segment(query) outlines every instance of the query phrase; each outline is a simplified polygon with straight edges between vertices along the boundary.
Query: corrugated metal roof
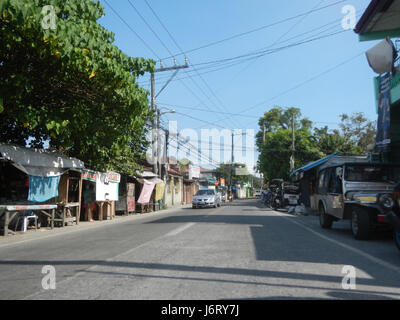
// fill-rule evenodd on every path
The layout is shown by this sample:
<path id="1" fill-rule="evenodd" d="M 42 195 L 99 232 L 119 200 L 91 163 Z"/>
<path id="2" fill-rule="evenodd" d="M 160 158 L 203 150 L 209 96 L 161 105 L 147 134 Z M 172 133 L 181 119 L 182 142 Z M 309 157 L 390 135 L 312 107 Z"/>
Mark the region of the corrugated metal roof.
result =
<path id="1" fill-rule="evenodd" d="M 324 158 L 311 162 L 309 162 L 296 169 L 290 173 L 290 176 L 292 176 L 300 172 L 308 171 L 309 170 L 315 167 L 323 164 L 331 159 L 331 158 L 340 156 L 337 154 L 333 154 Z"/>

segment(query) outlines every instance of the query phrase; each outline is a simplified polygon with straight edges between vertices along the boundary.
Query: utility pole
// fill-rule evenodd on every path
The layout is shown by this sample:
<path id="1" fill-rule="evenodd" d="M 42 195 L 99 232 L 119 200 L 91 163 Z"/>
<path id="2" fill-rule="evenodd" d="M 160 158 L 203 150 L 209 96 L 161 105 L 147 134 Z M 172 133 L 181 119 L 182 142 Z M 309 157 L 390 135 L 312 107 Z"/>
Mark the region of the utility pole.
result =
<path id="1" fill-rule="evenodd" d="M 232 131 L 232 143 L 231 158 L 230 175 L 230 189 L 231 201 L 233 201 L 233 189 L 232 191 L 233 183 L 233 174 L 234 156 L 234 134 Z"/>
<path id="2" fill-rule="evenodd" d="M 152 152 L 153 168 L 153 172 L 158 175 L 158 170 L 157 163 L 156 158 L 157 160 L 156 141 L 155 122 L 153 118 L 152 123 Z M 156 112 L 155 97 L 155 80 L 154 73 L 151 73 L 151 110 L 155 112 Z"/>
<path id="3" fill-rule="evenodd" d="M 292 172 L 294 170 L 295 160 L 295 127 L 294 116 L 294 112 L 292 115 L 292 146 L 290 162 L 290 171 Z"/>
<path id="4" fill-rule="evenodd" d="M 161 168 L 159 171 L 159 155 L 160 151 L 158 149 L 160 139 L 159 126 L 160 128 L 159 121 L 159 117 L 160 115 L 156 105 L 156 98 L 165 88 L 180 69 L 189 68 L 188 62 L 186 57 L 185 60 L 185 65 L 180 66 L 176 65 L 176 61 L 174 58 L 174 66 L 170 67 L 162 67 L 162 62 L 160 62 L 161 68 L 155 70 L 151 74 L 151 108 L 157 115 L 158 120 L 157 129 L 156 133 L 156 124 L 153 118 L 152 123 L 152 144 L 153 166 L 153 172 L 158 175 L 161 175 Z M 155 73 L 162 72 L 170 71 L 173 70 L 177 70 L 172 76 L 157 94 L 157 96 L 155 92 Z"/>
<path id="5" fill-rule="evenodd" d="M 156 160 L 157 168 L 157 172 L 160 176 L 162 175 L 161 160 L 161 148 L 160 129 L 160 121 L 161 113 L 160 109 L 157 108 L 156 110 L 157 114 L 157 154 L 157 162 Z"/>
<path id="6" fill-rule="evenodd" d="M 262 140 L 264 144 L 265 142 L 265 135 L 266 131 L 265 124 L 263 121 L 263 139 Z"/>
<path id="7" fill-rule="evenodd" d="M 165 171 L 164 180 L 165 186 L 163 198 L 163 203 L 164 207 L 166 203 L 166 198 L 168 187 L 167 185 L 168 181 L 168 168 L 169 164 L 168 159 L 168 145 L 169 137 L 169 133 L 168 129 L 165 133 L 165 146 L 164 151 L 165 167 Z"/>

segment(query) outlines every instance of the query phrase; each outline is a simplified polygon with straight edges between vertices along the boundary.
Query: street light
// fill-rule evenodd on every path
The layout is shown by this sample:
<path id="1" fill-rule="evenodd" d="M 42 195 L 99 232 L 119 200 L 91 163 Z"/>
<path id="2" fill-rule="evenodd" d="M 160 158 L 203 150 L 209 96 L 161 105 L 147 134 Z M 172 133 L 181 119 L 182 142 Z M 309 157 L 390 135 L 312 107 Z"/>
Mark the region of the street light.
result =
<path id="1" fill-rule="evenodd" d="M 169 110 L 164 112 L 160 112 L 160 115 L 168 114 L 168 113 L 172 114 L 176 113 L 176 110 L 172 109 L 173 110 Z"/>

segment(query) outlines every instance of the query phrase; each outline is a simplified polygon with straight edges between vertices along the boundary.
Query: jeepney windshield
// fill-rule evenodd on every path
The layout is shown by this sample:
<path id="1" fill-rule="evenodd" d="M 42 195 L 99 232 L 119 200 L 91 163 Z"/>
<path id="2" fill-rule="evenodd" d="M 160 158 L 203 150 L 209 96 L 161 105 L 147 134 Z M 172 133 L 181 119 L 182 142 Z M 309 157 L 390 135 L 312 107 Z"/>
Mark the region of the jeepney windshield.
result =
<path id="1" fill-rule="evenodd" d="M 400 180 L 400 166 L 364 166 L 350 165 L 346 166 L 345 173 L 345 181 L 364 182 L 388 182 L 395 183 Z"/>

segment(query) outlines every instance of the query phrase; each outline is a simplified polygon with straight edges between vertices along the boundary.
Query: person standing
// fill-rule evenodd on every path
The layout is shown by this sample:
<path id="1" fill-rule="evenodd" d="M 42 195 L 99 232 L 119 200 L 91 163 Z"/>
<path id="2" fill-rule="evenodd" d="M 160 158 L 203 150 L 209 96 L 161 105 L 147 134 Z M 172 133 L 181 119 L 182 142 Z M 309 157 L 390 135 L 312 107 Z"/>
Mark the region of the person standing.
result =
<path id="1" fill-rule="evenodd" d="M 91 185 L 88 184 L 83 194 L 83 200 L 85 212 L 84 219 L 85 217 L 85 221 L 88 221 L 93 222 L 93 212 L 96 211 L 95 195 L 94 186 L 90 184 Z"/>

